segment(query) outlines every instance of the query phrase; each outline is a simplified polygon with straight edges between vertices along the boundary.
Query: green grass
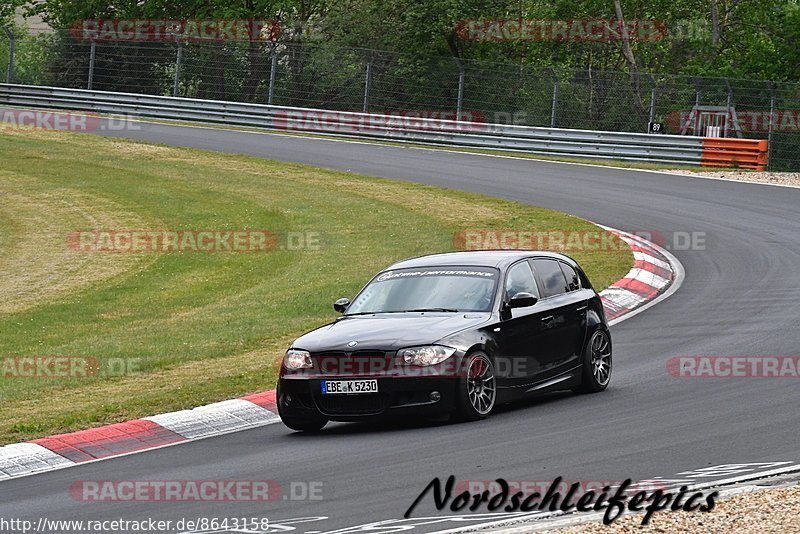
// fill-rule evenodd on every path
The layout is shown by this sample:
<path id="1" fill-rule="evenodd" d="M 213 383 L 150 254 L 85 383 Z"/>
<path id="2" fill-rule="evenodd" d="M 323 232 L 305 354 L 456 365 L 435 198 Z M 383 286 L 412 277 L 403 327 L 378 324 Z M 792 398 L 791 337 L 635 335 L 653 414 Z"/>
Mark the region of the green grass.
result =
<path id="1" fill-rule="evenodd" d="M 258 159 L 57 132 L 0 130 L 0 345 L 0 359 L 29 356 L 67 356 L 99 359 L 125 358 L 136 362 L 141 371 L 124 376 L 84 379 L 0 378 L 0 443 L 7 443 L 200 405 L 274 387 L 277 363 L 289 342 L 298 335 L 337 316 L 330 305 L 337 297 L 352 296 L 374 272 L 401 258 L 453 249 L 453 233 L 466 228 L 581 231 L 598 231 L 591 223 L 561 213 L 478 195 Z M 92 229 L 218 230 L 264 229 L 278 232 L 319 232 L 319 250 L 276 250 L 257 253 L 81 253 L 68 250 L 65 238 L 70 231 Z M 599 290 L 624 275 L 633 263 L 629 251 L 574 252 Z"/>

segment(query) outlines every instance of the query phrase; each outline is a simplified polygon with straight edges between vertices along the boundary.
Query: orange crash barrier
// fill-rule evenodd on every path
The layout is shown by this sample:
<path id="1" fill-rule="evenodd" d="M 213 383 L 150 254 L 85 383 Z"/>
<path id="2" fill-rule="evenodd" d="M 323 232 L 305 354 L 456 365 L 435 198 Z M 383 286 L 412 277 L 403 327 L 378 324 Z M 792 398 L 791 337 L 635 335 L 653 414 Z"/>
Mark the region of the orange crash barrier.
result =
<path id="1" fill-rule="evenodd" d="M 703 139 L 703 147 L 701 157 L 701 166 L 717 167 L 740 168 L 758 170 L 765 170 L 768 160 L 768 141 L 764 140 L 736 139 L 707 137 Z"/>

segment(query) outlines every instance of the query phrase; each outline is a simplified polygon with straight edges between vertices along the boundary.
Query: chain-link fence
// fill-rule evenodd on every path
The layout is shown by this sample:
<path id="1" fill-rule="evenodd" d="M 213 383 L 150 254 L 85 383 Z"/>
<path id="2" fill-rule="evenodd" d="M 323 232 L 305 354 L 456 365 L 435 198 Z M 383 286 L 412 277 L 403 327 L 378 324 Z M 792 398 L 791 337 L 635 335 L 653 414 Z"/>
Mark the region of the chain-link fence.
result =
<path id="1" fill-rule="evenodd" d="M 418 114 L 436 117 L 536 126 L 614 131 L 647 132 L 651 123 L 662 123 L 665 133 L 770 139 L 772 170 L 800 170 L 800 84 L 734 79 L 580 70 L 443 58 L 428 61 L 410 54 L 398 54 L 362 49 L 336 47 L 326 43 L 308 44 L 262 41 L 185 41 L 137 42 L 80 40 L 67 31 L 20 37 L 0 33 L 0 78 L 16 83 L 178 96 L 336 110 Z"/>

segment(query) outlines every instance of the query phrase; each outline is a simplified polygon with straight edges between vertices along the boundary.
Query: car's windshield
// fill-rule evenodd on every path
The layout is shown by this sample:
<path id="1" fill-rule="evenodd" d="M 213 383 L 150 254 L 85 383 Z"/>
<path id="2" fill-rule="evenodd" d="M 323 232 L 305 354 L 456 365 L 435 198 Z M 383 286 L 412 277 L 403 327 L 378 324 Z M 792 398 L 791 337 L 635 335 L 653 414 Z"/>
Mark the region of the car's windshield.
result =
<path id="1" fill-rule="evenodd" d="M 383 272 L 364 288 L 347 310 L 347 315 L 373 313 L 385 313 L 411 311 L 486 311 L 490 310 L 499 274 L 496 269 L 480 267 L 448 267 L 440 267 L 401 269 Z"/>

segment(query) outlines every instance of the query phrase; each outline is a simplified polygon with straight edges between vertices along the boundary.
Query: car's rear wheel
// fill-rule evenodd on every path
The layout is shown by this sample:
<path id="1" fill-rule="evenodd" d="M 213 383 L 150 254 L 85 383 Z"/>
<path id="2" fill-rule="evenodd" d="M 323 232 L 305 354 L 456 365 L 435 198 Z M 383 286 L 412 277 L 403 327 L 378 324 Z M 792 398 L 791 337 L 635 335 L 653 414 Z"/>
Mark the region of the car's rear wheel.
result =
<path id="1" fill-rule="evenodd" d="M 610 337 L 607 331 L 603 329 L 596 329 L 585 346 L 581 377 L 581 383 L 574 391 L 581 393 L 593 393 L 602 391 L 606 389 L 610 381 L 612 366 L 612 347 Z"/>
<path id="2" fill-rule="evenodd" d="M 474 352 L 465 358 L 463 376 L 459 377 L 457 392 L 457 418 L 466 421 L 472 421 L 482 419 L 489 416 L 494 406 L 496 398 L 496 385 L 494 365 L 490 357 L 482 352 Z"/>

